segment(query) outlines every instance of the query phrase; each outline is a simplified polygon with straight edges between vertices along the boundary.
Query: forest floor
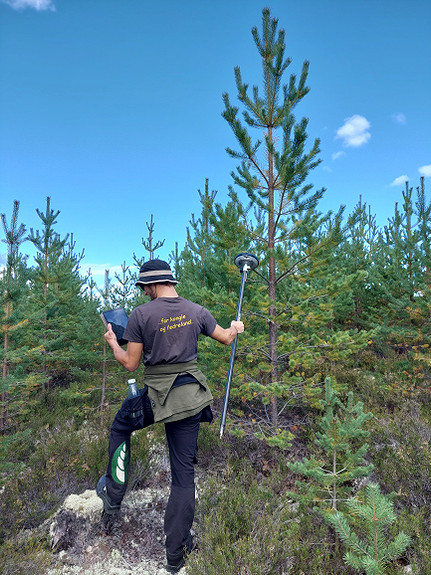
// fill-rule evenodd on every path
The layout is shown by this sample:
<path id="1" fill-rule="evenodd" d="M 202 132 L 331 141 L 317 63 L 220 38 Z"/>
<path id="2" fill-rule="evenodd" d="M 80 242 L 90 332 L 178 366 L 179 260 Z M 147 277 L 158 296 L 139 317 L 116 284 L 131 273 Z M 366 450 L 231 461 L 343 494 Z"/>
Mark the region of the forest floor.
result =
<path id="1" fill-rule="evenodd" d="M 149 488 L 141 491 L 132 491 L 125 497 L 120 514 L 111 524 L 106 524 L 102 518 L 102 504 L 95 491 L 88 490 L 79 495 L 71 495 L 65 501 L 61 509 L 49 523 L 50 537 L 55 549 L 54 563 L 46 575 L 130 575 L 134 574 L 145 575 L 166 575 L 163 524 L 164 510 L 169 492 L 168 488 Z M 187 573 L 185 568 L 180 573 Z"/>
<path id="2" fill-rule="evenodd" d="M 49 538 L 54 551 L 53 562 L 45 575 L 166 575 L 163 520 L 170 489 L 170 473 L 165 445 L 155 443 L 151 450 L 151 473 L 147 477 L 142 489 L 130 487 L 123 501 L 119 515 L 113 520 L 106 522 L 102 515 L 102 502 L 94 490 L 87 490 L 80 494 L 69 495 L 53 518 L 45 523 L 45 529 L 49 534 Z M 186 567 L 180 571 L 180 575 L 186 574 Z"/>

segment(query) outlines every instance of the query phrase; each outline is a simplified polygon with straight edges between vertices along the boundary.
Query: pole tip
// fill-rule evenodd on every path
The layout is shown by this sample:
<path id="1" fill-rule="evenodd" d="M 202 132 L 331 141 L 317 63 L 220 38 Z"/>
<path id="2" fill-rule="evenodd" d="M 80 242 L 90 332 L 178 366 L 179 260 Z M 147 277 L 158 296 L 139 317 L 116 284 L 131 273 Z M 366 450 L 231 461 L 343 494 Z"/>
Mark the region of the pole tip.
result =
<path id="1" fill-rule="evenodd" d="M 240 253 L 235 257 L 234 262 L 237 267 L 242 271 L 247 264 L 248 269 L 253 270 L 259 265 L 259 261 L 257 257 L 252 254 L 248 253 Z"/>

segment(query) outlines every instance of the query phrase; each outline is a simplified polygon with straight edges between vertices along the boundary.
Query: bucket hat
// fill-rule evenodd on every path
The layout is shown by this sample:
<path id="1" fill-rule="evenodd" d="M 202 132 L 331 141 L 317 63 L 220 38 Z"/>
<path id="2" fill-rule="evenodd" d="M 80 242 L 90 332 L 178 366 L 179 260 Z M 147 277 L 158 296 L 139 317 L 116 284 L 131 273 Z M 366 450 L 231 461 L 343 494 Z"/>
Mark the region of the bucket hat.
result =
<path id="1" fill-rule="evenodd" d="M 161 259 L 154 259 L 146 262 L 141 266 L 138 281 L 134 284 L 137 286 L 142 286 L 150 284 L 168 282 L 176 285 L 178 282 L 173 276 L 169 264 Z"/>

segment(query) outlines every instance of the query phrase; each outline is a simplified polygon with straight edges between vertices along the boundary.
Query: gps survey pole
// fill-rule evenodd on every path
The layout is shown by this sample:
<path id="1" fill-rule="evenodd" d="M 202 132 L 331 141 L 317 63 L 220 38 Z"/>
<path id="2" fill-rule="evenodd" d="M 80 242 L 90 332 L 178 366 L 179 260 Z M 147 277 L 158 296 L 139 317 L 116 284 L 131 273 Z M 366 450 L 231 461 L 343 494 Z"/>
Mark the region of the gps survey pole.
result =
<path id="1" fill-rule="evenodd" d="M 236 266 L 240 269 L 242 275 L 241 284 L 236 316 L 236 320 L 240 322 L 241 316 L 241 311 L 243 299 L 245 282 L 247 278 L 247 274 L 249 270 L 253 270 L 258 266 L 259 262 L 255 255 L 247 253 L 241 253 L 236 256 L 234 262 Z M 232 345 L 225 391 L 220 428 L 220 439 L 223 435 L 226 421 L 227 410 L 235 357 L 237 338 L 236 336 L 232 344 Z"/>

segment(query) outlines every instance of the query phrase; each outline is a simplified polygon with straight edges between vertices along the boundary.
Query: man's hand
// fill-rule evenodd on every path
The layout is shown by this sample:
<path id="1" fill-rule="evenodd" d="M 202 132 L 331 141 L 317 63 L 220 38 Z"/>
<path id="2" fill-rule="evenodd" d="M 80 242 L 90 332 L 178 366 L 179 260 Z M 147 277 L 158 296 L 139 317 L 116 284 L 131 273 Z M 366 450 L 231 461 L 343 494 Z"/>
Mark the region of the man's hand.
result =
<path id="1" fill-rule="evenodd" d="M 116 336 L 112 329 L 112 325 L 108 323 L 107 330 L 104 335 L 105 340 L 112 349 L 115 359 L 129 371 L 135 371 L 138 367 L 140 363 L 143 350 L 143 344 L 132 342 L 128 342 L 126 350 L 122 349 L 119 344 Z"/>
<path id="2" fill-rule="evenodd" d="M 112 326 L 109 322 L 107 326 L 107 331 L 105 332 L 104 337 L 106 341 L 110 346 L 111 347 L 117 343 L 117 338 L 113 330 L 112 331 Z"/>
<path id="3" fill-rule="evenodd" d="M 244 331 L 244 324 L 242 321 L 238 321 L 234 320 L 231 323 L 231 327 L 235 329 L 237 332 L 238 333 L 243 333 Z"/>
<path id="4" fill-rule="evenodd" d="M 211 337 L 216 340 L 225 345 L 232 343 L 239 333 L 244 332 L 244 325 L 242 321 L 233 320 L 229 328 L 225 329 L 218 325 L 216 327 Z"/>

